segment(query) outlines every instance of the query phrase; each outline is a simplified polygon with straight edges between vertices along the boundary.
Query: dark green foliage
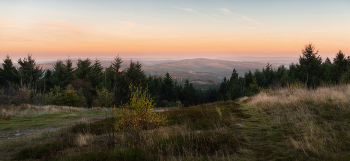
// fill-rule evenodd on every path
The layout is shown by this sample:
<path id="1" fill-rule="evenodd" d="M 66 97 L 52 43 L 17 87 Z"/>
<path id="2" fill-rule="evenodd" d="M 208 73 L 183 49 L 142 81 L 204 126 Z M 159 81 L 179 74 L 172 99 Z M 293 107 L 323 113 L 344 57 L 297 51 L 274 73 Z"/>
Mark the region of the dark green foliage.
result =
<path id="1" fill-rule="evenodd" d="M 146 76 L 142 70 L 141 67 L 142 67 L 140 63 L 138 61 L 135 63 L 132 61 L 131 60 L 129 68 L 126 69 L 125 75 L 128 79 L 129 84 L 138 85 L 138 86 L 145 87 L 146 85 Z"/>
<path id="2" fill-rule="evenodd" d="M 240 84 L 240 81 L 238 77 L 238 74 L 234 68 L 233 71 L 229 81 L 228 82 L 227 86 L 225 87 L 227 88 L 226 91 L 226 95 L 227 99 L 231 99 L 232 100 L 236 99 L 241 96 L 241 92 L 240 87 L 242 87 L 244 86 Z"/>
<path id="3" fill-rule="evenodd" d="M 173 81 L 172 78 L 171 78 L 169 73 L 167 72 L 165 75 L 161 88 L 161 100 L 166 100 L 170 102 L 176 101 L 175 94 L 175 88 L 174 88 L 175 86 Z"/>
<path id="4" fill-rule="evenodd" d="M 96 90 L 92 87 L 90 83 L 80 79 L 76 79 L 72 81 L 71 84 L 73 87 L 75 91 L 79 91 L 81 90 L 83 94 L 87 104 L 90 109 L 92 106 L 92 102 L 94 98 L 93 96 L 97 94 Z"/>
<path id="5" fill-rule="evenodd" d="M 52 71 L 48 69 L 48 70 L 45 71 L 44 78 L 43 77 L 44 81 L 44 88 L 43 86 L 44 90 L 43 90 L 45 94 L 49 89 L 50 89 L 54 87 L 53 80 L 53 75 Z"/>
<path id="6" fill-rule="evenodd" d="M 112 130 L 116 121 L 114 116 L 113 118 L 110 118 L 102 120 L 92 123 L 85 123 L 76 125 L 71 127 L 69 131 L 74 134 L 83 133 L 88 133 L 96 135 L 100 135 L 108 133 L 111 128 Z"/>
<path id="7" fill-rule="evenodd" d="M 183 89 L 182 88 L 182 92 L 181 95 L 180 100 L 184 105 L 186 107 L 193 105 L 195 105 L 197 101 L 196 95 L 196 91 L 195 88 L 194 88 L 192 83 L 189 83 L 189 82 L 187 79 L 186 82 Z"/>
<path id="8" fill-rule="evenodd" d="M 10 58 L 8 54 L 6 57 L 6 58 L 2 64 L 2 70 L 0 67 L 0 86 L 4 86 L 7 87 L 11 85 L 15 86 L 18 85 L 19 85 L 19 77 L 17 69 L 13 66 L 12 60 Z"/>
<path id="9" fill-rule="evenodd" d="M 52 78 L 47 80 L 48 82 L 49 80 L 52 85 L 53 86 L 57 85 L 58 86 L 63 87 L 67 86 L 70 82 L 74 80 L 74 75 L 73 73 L 74 69 L 72 66 L 72 61 L 69 59 L 67 59 L 65 64 L 60 60 L 55 63 L 54 68 L 52 74 Z"/>
<path id="10" fill-rule="evenodd" d="M 168 125 L 186 125 L 189 129 L 198 130 L 213 130 L 218 127 L 232 126 L 232 122 L 229 118 L 233 115 L 240 117 L 250 117 L 245 115 L 244 115 L 242 110 L 238 108 L 238 105 L 232 102 L 222 102 L 217 106 L 210 106 L 210 104 L 206 105 L 194 106 L 185 108 L 170 110 L 164 113 L 168 120 Z"/>
<path id="11" fill-rule="evenodd" d="M 250 84 L 247 92 L 247 96 L 252 96 L 259 93 L 260 92 L 260 88 L 259 87 L 257 84 L 257 82 L 255 78 L 253 78 L 253 82 Z"/>
<path id="12" fill-rule="evenodd" d="M 154 161 L 158 160 L 157 157 L 153 156 L 150 153 L 143 150 L 139 148 L 129 148 L 127 149 L 121 150 L 119 149 L 102 151 L 98 152 L 90 152 L 84 153 L 70 157 L 67 157 L 66 160 L 79 161 L 141 161 L 139 160 L 146 161 Z"/>
<path id="13" fill-rule="evenodd" d="M 332 71 L 333 71 L 333 66 L 329 58 L 327 57 L 324 63 L 322 63 L 322 68 L 323 74 L 322 81 L 326 84 L 330 84 L 336 79 L 332 79 L 332 78 L 334 74 Z"/>
<path id="14" fill-rule="evenodd" d="M 339 82 L 341 78 L 342 73 L 345 73 L 347 71 L 348 61 L 342 51 L 339 51 L 336 55 L 336 57 L 334 59 L 332 71 L 333 80 L 337 83 L 339 83 Z"/>
<path id="15" fill-rule="evenodd" d="M 91 68 L 91 70 L 88 76 L 89 77 L 88 79 L 92 86 L 93 88 L 98 87 L 100 90 L 103 82 L 103 80 L 102 82 L 104 74 L 103 73 L 103 68 L 100 61 L 96 59 L 94 63 Z"/>
<path id="16" fill-rule="evenodd" d="M 22 150 L 14 156 L 15 161 L 16 160 L 35 159 L 46 159 L 51 158 L 51 157 L 56 155 L 56 153 L 72 146 L 71 144 L 67 142 L 63 142 L 55 141 L 56 142 L 46 143 L 46 144 L 28 148 Z"/>
<path id="17" fill-rule="evenodd" d="M 80 79 L 84 81 L 89 81 L 89 76 L 91 75 L 89 75 L 92 69 L 91 62 L 92 61 L 88 58 L 84 60 L 79 59 L 77 64 L 77 68 L 74 71 L 76 78 Z"/>
<path id="18" fill-rule="evenodd" d="M 41 78 L 44 73 L 42 69 L 38 66 L 36 65 L 35 61 L 32 57 L 32 56 L 28 54 L 27 58 L 17 60 L 20 66 L 19 71 L 20 82 L 21 86 L 25 86 L 27 87 L 36 89 L 38 80 Z"/>
<path id="19" fill-rule="evenodd" d="M 186 155 L 186 153 L 195 153 L 192 155 L 206 155 L 204 156 L 213 155 L 224 155 L 233 154 L 237 153 L 239 146 L 239 141 L 235 131 L 226 131 L 224 132 L 199 132 L 196 134 L 189 134 L 173 136 L 159 141 L 157 146 L 162 148 L 160 152 L 164 155 L 168 155 L 181 156 Z"/>
<path id="20" fill-rule="evenodd" d="M 303 55 L 299 58 L 300 67 L 303 75 L 302 74 L 302 79 L 301 81 L 305 82 L 305 85 L 309 88 L 316 88 L 316 86 L 320 83 L 321 73 L 322 73 L 321 68 L 322 59 L 321 58 L 318 54 L 318 51 L 315 51 L 315 47 L 314 45 L 310 43 L 311 44 L 306 45 L 302 52 Z"/>

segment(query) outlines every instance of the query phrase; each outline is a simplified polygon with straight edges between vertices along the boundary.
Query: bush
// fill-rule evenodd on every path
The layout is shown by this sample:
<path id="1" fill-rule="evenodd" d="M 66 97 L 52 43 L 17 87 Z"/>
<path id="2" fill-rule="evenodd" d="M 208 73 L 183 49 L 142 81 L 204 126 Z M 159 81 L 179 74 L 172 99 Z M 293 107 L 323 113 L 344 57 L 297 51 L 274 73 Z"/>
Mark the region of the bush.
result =
<path id="1" fill-rule="evenodd" d="M 112 107 L 114 99 L 114 95 L 113 93 L 109 93 L 108 91 L 105 87 L 103 88 L 101 89 L 103 90 L 97 91 L 98 101 L 98 105 L 102 107 Z"/>
<path id="2" fill-rule="evenodd" d="M 153 112 L 154 105 L 154 101 L 148 93 L 147 89 L 143 90 L 141 87 L 136 87 L 130 86 L 129 88 L 131 92 L 135 89 L 131 94 L 130 99 L 130 103 L 120 107 L 125 107 L 121 109 L 114 108 L 114 112 L 117 118 L 115 126 L 116 131 L 125 132 L 132 135 L 139 145 L 141 141 L 141 131 L 151 129 L 157 128 L 164 124 L 166 120 L 166 118 L 159 114 Z"/>

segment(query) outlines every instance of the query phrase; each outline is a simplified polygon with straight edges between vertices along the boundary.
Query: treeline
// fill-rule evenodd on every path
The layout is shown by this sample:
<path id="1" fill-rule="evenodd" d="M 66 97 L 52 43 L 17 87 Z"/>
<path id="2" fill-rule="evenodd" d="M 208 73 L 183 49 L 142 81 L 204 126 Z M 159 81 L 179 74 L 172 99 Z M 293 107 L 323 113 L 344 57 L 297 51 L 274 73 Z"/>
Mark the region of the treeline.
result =
<path id="1" fill-rule="evenodd" d="M 276 88 L 296 86 L 301 86 L 310 89 L 314 89 L 322 85 L 327 85 L 346 84 L 350 82 L 350 56 L 346 57 L 342 51 L 338 51 L 332 63 L 328 57 L 324 62 L 311 42 L 304 48 L 297 64 L 290 64 L 288 69 L 283 64 L 276 69 L 273 69 L 271 64 L 268 63 L 266 67 L 261 71 L 256 69 L 253 73 L 250 71 L 246 73 L 242 77 L 238 77 L 237 73 L 234 68 L 232 75 L 229 79 L 224 78 L 219 90 L 220 95 L 219 100 L 235 99 L 242 96 L 250 96 L 260 92 L 261 89 L 269 90 L 272 88 Z"/>
<path id="2" fill-rule="evenodd" d="M 92 61 L 88 58 L 84 60 L 79 59 L 75 67 L 73 67 L 72 60 L 68 59 L 64 62 L 60 60 L 55 63 L 52 70 L 44 70 L 38 66 L 32 56 L 28 55 L 26 58 L 18 60 L 19 67 L 15 68 L 9 56 L 6 57 L 0 69 L 0 104 L 20 104 L 25 103 L 46 105 L 44 104 L 93 107 L 92 106 L 114 107 L 112 106 L 128 103 L 130 94 L 129 85 L 136 85 L 148 90 L 155 99 L 155 103 L 160 107 L 179 106 L 187 106 L 216 101 L 218 94 L 216 89 L 196 90 L 187 79 L 185 85 L 178 85 L 171 77 L 168 72 L 164 77 L 146 76 L 142 70 L 140 63 L 131 61 L 128 68 L 121 70 L 122 59 L 118 56 L 114 60 L 109 67 L 103 68 L 99 60 Z"/>
<path id="3" fill-rule="evenodd" d="M 168 72 L 164 77 L 150 76 L 146 76 L 142 70 L 140 63 L 131 61 L 128 68 L 121 70 L 122 59 L 118 56 L 114 60 L 109 67 L 103 68 L 99 60 L 92 61 L 88 59 L 83 60 L 79 59 L 75 68 L 70 58 L 65 61 L 57 61 L 54 65 L 52 70 L 44 70 L 37 65 L 30 54 L 26 58 L 18 60 L 19 67 L 15 68 L 9 56 L 6 57 L 0 69 L 0 104 L 22 104 L 20 103 L 61 105 L 74 106 L 84 106 L 88 107 L 97 106 L 110 107 L 128 103 L 130 93 L 129 86 L 133 85 L 148 89 L 149 93 L 155 98 L 155 102 L 158 107 L 187 106 L 223 100 L 235 99 L 244 96 L 250 96 L 256 94 L 262 89 L 267 90 L 273 88 L 289 87 L 294 86 L 304 86 L 305 88 L 314 89 L 321 85 L 332 85 L 350 82 L 350 57 L 346 57 L 340 50 L 336 55 L 332 63 L 328 57 L 324 62 L 313 45 L 308 43 L 304 48 L 297 64 L 290 64 L 288 69 L 282 65 L 275 69 L 268 63 L 266 67 L 261 71 L 256 69 L 254 72 L 249 71 L 240 77 L 234 68 L 230 78 L 224 78 L 219 89 L 212 88 L 206 89 L 196 89 L 187 79 L 185 84 L 181 85 L 172 79 Z"/>

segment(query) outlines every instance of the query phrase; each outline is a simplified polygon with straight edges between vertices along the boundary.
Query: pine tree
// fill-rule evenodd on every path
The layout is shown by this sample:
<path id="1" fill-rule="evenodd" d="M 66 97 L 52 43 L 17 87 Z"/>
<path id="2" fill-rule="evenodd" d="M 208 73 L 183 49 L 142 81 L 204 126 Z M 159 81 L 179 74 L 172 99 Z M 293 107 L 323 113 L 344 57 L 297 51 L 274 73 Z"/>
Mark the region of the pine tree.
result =
<path id="1" fill-rule="evenodd" d="M 76 78 L 89 82 L 89 75 L 91 72 L 92 68 L 91 64 L 91 60 L 88 58 L 84 60 L 79 59 L 77 65 L 77 67 L 74 72 L 75 72 L 75 74 Z"/>
<path id="2" fill-rule="evenodd" d="M 194 88 L 192 83 L 189 83 L 188 79 L 187 78 L 184 86 L 184 87 L 182 91 L 182 94 L 183 100 L 180 101 L 184 103 L 183 104 L 187 107 L 191 105 L 195 105 L 197 101 L 196 96 L 196 92 L 195 88 Z"/>
<path id="3" fill-rule="evenodd" d="M 100 90 L 103 87 L 101 86 L 103 82 L 102 83 L 103 77 L 103 68 L 100 61 L 96 59 L 94 63 L 91 68 L 91 71 L 88 76 L 89 78 L 89 82 L 91 83 L 92 87 L 96 88 L 98 85 Z"/>
<path id="4" fill-rule="evenodd" d="M 333 65 L 328 57 L 327 57 L 324 63 L 322 63 L 322 70 L 323 72 L 322 81 L 327 84 L 330 84 L 334 81 L 332 80 L 333 72 L 332 74 L 333 69 Z"/>
<path id="5" fill-rule="evenodd" d="M 135 63 L 132 61 L 131 60 L 129 68 L 125 71 L 127 72 L 125 73 L 129 81 L 129 84 L 131 84 L 143 87 L 144 88 L 145 88 L 147 84 L 146 80 L 146 76 L 142 70 L 142 66 L 141 65 L 138 61 Z"/>
<path id="6" fill-rule="evenodd" d="M 303 72 L 303 80 L 308 88 L 313 87 L 311 88 L 316 88 L 320 80 L 321 74 L 322 73 L 321 68 L 322 59 L 321 58 L 318 54 L 318 51 L 315 51 L 315 47 L 314 45 L 310 43 L 304 47 L 306 48 L 302 50 L 302 56 L 300 56 L 299 61 L 300 67 Z"/>
<path id="7" fill-rule="evenodd" d="M 28 54 L 27 58 L 21 59 L 18 60 L 19 66 L 20 64 L 19 73 L 21 81 L 21 86 L 25 86 L 36 89 L 37 84 L 39 80 L 42 76 L 44 72 L 43 72 L 42 68 L 36 65 L 35 61 L 32 57 L 32 56 Z"/>
<path id="8" fill-rule="evenodd" d="M 12 60 L 10 58 L 8 54 L 6 58 L 4 61 L 4 63 L 2 63 L 3 69 L 0 68 L 0 75 L 1 79 L 0 86 L 19 85 L 19 77 L 17 69 L 13 66 Z"/>
<path id="9" fill-rule="evenodd" d="M 342 51 L 339 51 L 336 55 L 335 59 L 334 57 L 333 68 L 332 72 L 333 74 L 333 80 L 336 82 L 334 83 L 339 83 L 341 75 L 345 72 L 347 71 L 347 67 L 348 61 L 346 60 L 345 53 L 344 55 Z"/>
<path id="10" fill-rule="evenodd" d="M 230 79 L 227 84 L 226 91 L 225 89 L 226 93 L 225 92 L 227 99 L 233 99 L 231 100 L 238 98 L 240 96 L 240 92 L 238 80 L 238 74 L 234 68 L 231 76 Z"/>
<path id="11" fill-rule="evenodd" d="M 54 64 L 53 69 L 52 78 L 52 82 L 53 86 L 58 86 L 63 87 L 67 85 L 68 85 L 65 81 L 67 77 L 66 67 L 61 60 L 59 60 Z"/>
<path id="12" fill-rule="evenodd" d="M 162 86 L 161 91 L 162 95 L 161 98 L 162 100 L 166 100 L 170 102 L 175 102 L 176 100 L 174 99 L 176 99 L 174 94 L 175 92 L 174 86 L 175 88 L 174 82 L 169 73 L 167 72 L 164 77 Z"/>
<path id="13" fill-rule="evenodd" d="M 127 96 L 129 95 L 129 90 L 128 88 L 129 84 L 125 71 L 120 71 L 121 65 L 123 61 L 122 60 L 118 55 L 114 60 L 114 61 L 108 70 L 108 73 L 106 73 L 106 76 L 111 83 L 113 87 L 114 97 L 114 104 L 119 105 L 123 104 L 121 103 L 126 103 L 129 101 Z M 113 77 L 113 79 L 110 78 Z"/>
<path id="14" fill-rule="evenodd" d="M 44 89 L 43 91 L 45 92 L 50 90 L 50 89 L 54 87 L 54 84 L 52 83 L 53 81 L 53 74 L 51 70 L 47 69 L 45 72 L 44 77 L 44 85 L 43 89 Z"/>

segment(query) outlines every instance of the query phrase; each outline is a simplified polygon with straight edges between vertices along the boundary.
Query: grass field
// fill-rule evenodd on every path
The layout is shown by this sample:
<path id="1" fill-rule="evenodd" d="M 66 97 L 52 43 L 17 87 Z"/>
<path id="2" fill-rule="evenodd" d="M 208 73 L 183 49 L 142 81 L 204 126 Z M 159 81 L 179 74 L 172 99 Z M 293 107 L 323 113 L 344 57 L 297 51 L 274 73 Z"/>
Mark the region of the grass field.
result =
<path id="1" fill-rule="evenodd" d="M 79 120 L 79 118 L 88 118 L 83 122 L 76 121 L 70 125 L 24 137 L 4 140 L 0 140 L 0 156 L 4 156 L 4 160 L 135 160 L 350 160 L 350 86 L 339 86 L 337 87 L 323 87 L 316 90 L 294 89 L 283 89 L 259 94 L 255 96 L 235 101 L 219 102 L 184 108 L 176 108 L 160 112 L 168 118 L 166 125 L 156 130 L 147 130 L 142 133 L 141 144 L 136 143 L 131 136 L 115 132 L 113 140 L 112 128 L 116 118 L 88 121 L 91 117 L 104 116 L 105 110 L 80 110 L 47 114 L 42 114 L 34 116 L 12 117 L 8 120 L 1 120 L 1 122 L 11 121 L 5 125 L 5 132 L 9 128 L 24 128 L 18 120 L 32 118 L 39 122 L 43 122 L 47 125 L 60 127 L 63 119 Z M 58 119 L 50 123 L 48 122 L 49 118 Z M 69 116 L 76 113 L 76 118 Z M 33 127 L 40 126 L 33 123 Z"/>

